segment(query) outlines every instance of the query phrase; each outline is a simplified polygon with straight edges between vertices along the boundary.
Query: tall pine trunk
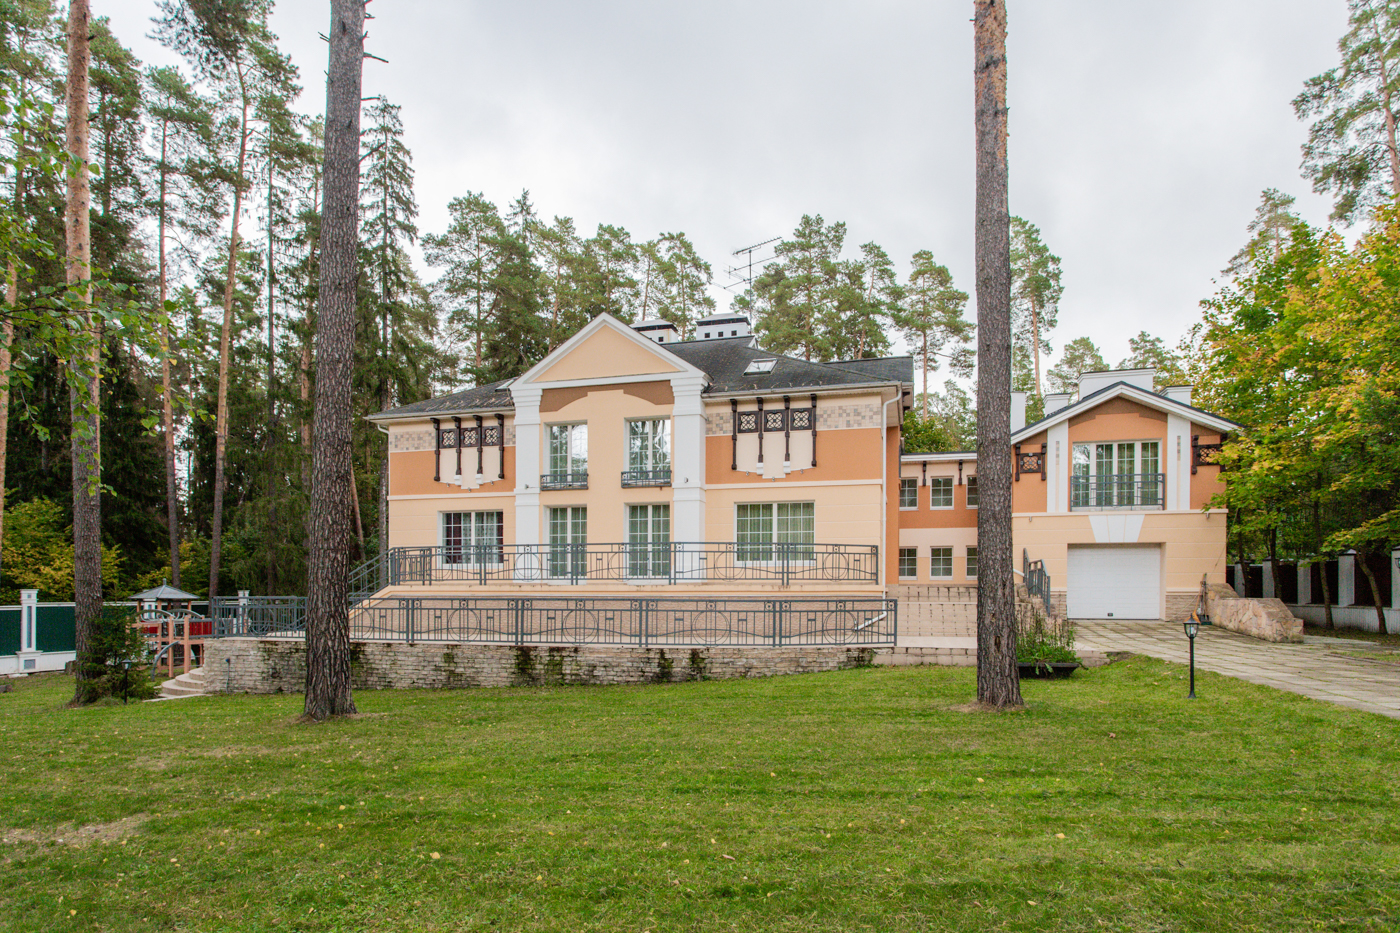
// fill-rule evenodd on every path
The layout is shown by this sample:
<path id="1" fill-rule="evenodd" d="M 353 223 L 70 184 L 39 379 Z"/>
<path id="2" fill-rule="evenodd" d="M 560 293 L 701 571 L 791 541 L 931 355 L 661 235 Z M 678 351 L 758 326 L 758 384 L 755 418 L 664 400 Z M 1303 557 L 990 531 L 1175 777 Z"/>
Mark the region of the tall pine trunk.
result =
<path id="1" fill-rule="evenodd" d="M 161 317 L 160 332 L 162 355 L 162 422 L 163 426 L 169 555 L 172 585 L 178 588 L 181 584 L 179 511 L 172 390 L 171 339 L 169 322 L 165 306 L 168 296 L 168 282 L 166 240 L 166 222 L 168 167 L 167 160 L 168 121 L 163 121 L 161 129 L 161 146 L 158 207 L 158 266 L 160 313 Z"/>
<path id="2" fill-rule="evenodd" d="M 83 701 L 88 677 L 92 640 L 103 608 L 100 503 L 100 436 L 99 407 L 101 346 L 91 307 L 91 276 L 89 148 L 89 123 L 88 118 L 90 13 L 87 0 L 70 0 L 67 34 L 68 49 L 66 149 L 75 169 L 67 173 L 65 216 L 67 285 L 85 310 L 74 325 L 83 328 L 75 345 L 80 349 L 69 362 L 77 377 L 70 385 L 74 561 L 76 680 L 74 702 Z"/>
<path id="3" fill-rule="evenodd" d="M 316 337 L 316 371 L 313 435 L 313 491 L 310 503 L 307 620 L 307 669 L 304 713 L 313 722 L 356 712 L 352 697 L 348 610 L 350 557 L 354 518 L 352 427 L 352 386 L 358 247 L 360 121 L 364 12 L 363 0 L 331 0 L 324 163 L 325 193 L 322 219 L 319 301 Z"/>
<path id="4" fill-rule="evenodd" d="M 1035 384 L 1035 393 L 1038 397 L 1042 394 L 1041 375 L 1041 366 L 1039 350 L 1039 308 L 1037 303 L 1033 301 L 1031 305 L 1031 333 L 1033 345 L 1034 374 Z"/>
<path id="5" fill-rule="evenodd" d="M 1006 79 L 1006 12 L 1004 0 L 974 0 L 975 88 L 975 127 L 977 158 L 976 222 L 975 236 L 978 315 L 978 485 L 981 498 L 978 519 L 979 570 L 977 644 L 978 702 L 997 709 L 1022 706 L 1016 657 L 1015 589 L 1012 574 L 1012 470 L 1010 439 L 1011 336 L 1010 327 L 1011 273 L 1008 191 Z"/>
<path id="6" fill-rule="evenodd" d="M 217 594 L 220 573 L 224 498 L 226 483 L 225 471 L 227 442 L 229 429 L 228 386 L 230 375 L 231 336 L 239 244 L 239 231 L 246 163 L 250 101 L 245 76 L 245 65 L 239 60 L 236 67 L 241 96 L 242 110 L 239 127 L 239 146 L 234 186 L 234 194 L 221 329 L 219 375 L 217 393 L 215 450 L 215 469 L 208 597 L 212 600 Z"/>

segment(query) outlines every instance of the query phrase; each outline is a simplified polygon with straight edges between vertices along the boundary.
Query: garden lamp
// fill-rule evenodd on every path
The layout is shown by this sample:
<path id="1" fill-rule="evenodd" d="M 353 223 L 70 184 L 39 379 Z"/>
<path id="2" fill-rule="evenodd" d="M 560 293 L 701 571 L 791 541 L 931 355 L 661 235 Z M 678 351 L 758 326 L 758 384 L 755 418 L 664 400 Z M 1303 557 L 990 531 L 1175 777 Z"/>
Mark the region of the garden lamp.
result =
<path id="1" fill-rule="evenodd" d="M 123 676 L 123 704 L 127 705 L 129 690 L 129 671 L 132 663 L 131 660 L 123 660 L 124 671 Z"/>
<path id="2" fill-rule="evenodd" d="M 1189 686 L 1188 699 L 1195 699 L 1194 686 L 1194 642 L 1199 630 L 1200 622 L 1197 612 L 1193 611 L 1183 624 L 1186 634 L 1189 640 L 1190 649 L 1189 656 Z"/>

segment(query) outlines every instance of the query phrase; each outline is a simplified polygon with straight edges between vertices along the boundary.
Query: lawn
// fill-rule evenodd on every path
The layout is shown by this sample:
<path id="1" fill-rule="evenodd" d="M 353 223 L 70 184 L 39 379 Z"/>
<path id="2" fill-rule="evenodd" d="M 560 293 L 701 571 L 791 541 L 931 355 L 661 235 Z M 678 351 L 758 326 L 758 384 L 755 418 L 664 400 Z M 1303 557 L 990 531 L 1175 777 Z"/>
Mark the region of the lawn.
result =
<path id="1" fill-rule="evenodd" d="M 55 675 L 19 681 L 0 706 L 0 930 L 51 930 L 493 930 L 877 931 L 960 930 L 1228 931 L 1330 929 L 1395 931 L 1400 920 L 1400 723 L 1209 674 L 1198 675 L 1198 701 L 1187 701 L 1182 668 L 1139 657 L 1057 682 L 1026 682 L 1027 711 L 996 715 L 962 710 L 974 690 L 973 671 L 930 668 L 875 669 L 759 680 L 630 687 L 368 692 L 357 695 L 361 718 L 318 726 L 298 725 L 299 696 L 211 698 L 65 711 L 70 682 Z"/>

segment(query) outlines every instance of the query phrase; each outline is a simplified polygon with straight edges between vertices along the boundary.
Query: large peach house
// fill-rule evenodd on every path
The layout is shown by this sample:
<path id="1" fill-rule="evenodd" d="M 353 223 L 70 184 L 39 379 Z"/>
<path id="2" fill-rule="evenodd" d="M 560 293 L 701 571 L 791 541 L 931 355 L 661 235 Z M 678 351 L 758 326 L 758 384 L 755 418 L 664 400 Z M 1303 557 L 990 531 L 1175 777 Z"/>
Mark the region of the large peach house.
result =
<path id="1" fill-rule="evenodd" d="M 628 599 L 724 600 L 776 608 L 786 600 L 857 600 L 893 596 L 910 584 L 976 584 L 976 454 L 912 453 L 901 449 L 901 422 L 914 394 L 911 358 L 815 363 L 763 351 L 741 315 L 717 315 L 698 323 L 693 340 L 681 341 L 672 325 L 655 320 L 628 326 L 604 314 L 518 378 L 384 411 L 371 417 L 389 437 L 388 549 L 359 588 L 380 598 L 441 596 Z M 1233 423 L 1190 406 L 1189 388 L 1153 392 L 1150 370 L 1084 375 L 1077 400 L 1051 395 L 1041 422 L 1014 425 L 1016 551 L 1042 563 L 1072 617 L 1157 618 L 1181 614 L 1204 577 L 1224 582 L 1225 514 L 1205 507 L 1219 486 L 1212 454 Z M 862 607 L 840 624 L 878 629 L 885 625 Z"/>

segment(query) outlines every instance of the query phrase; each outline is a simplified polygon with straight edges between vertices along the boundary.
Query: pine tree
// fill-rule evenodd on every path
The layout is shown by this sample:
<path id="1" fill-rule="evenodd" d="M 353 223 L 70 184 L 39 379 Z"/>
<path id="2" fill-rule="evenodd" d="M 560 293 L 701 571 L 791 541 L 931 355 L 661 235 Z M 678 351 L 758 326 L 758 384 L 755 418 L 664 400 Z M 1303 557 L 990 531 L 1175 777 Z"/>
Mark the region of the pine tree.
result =
<path id="1" fill-rule="evenodd" d="M 1079 378 L 1083 373 L 1107 371 L 1109 367 L 1100 351 L 1089 337 L 1077 337 L 1064 344 L 1058 364 L 1047 372 L 1047 383 L 1055 393 L 1072 393 L 1077 390 Z"/>
<path id="2" fill-rule="evenodd" d="M 755 328 L 765 349 L 781 354 L 798 355 L 807 360 L 828 360 L 822 327 L 833 318 L 833 289 L 846 232 L 846 224 L 838 222 L 828 227 L 821 216 L 804 215 L 790 238 L 785 239 L 775 247 L 777 262 L 767 267 L 737 307 L 757 313 Z"/>
<path id="3" fill-rule="evenodd" d="M 426 235 L 423 240 L 425 259 L 430 266 L 446 268 L 436 285 L 448 304 L 447 323 L 450 339 L 471 344 L 466 356 L 468 370 L 479 385 L 488 363 L 485 354 L 485 341 L 492 323 L 493 305 L 492 285 L 500 260 L 495 246 L 509 235 L 496 207 L 477 192 L 451 200 L 448 206 L 451 221 L 445 233 Z M 556 286 L 555 293 L 557 303 L 559 290 Z"/>
<path id="4" fill-rule="evenodd" d="M 978 595 L 978 701 L 997 710 L 1022 705 L 1016 661 L 1016 629 L 1012 559 L 1012 501 L 1010 443 L 1011 320 L 1011 250 L 1007 184 L 1006 17 L 1005 0 L 974 0 L 975 92 L 975 122 L 977 159 L 976 262 L 978 313 L 978 471 L 980 502 L 978 517 L 979 576 Z"/>
<path id="5" fill-rule="evenodd" d="M 1154 387 L 1159 389 L 1168 386 L 1186 384 L 1187 380 L 1180 355 L 1175 351 L 1167 347 L 1162 339 L 1151 335 L 1145 331 L 1140 331 L 1138 335 L 1129 340 L 1130 355 L 1118 364 L 1118 369 L 1136 369 L 1151 368 L 1155 370 Z"/>
<path id="6" fill-rule="evenodd" d="M 922 371 L 922 413 L 925 420 L 929 418 L 929 373 L 938 369 L 938 359 L 949 344 L 965 344 L 973 335 L 975 327 L 963 317 L 968 295 L 954 287 L 952 275 L 946 267 L 937 263 L 930 251 L 922 250 L 914 254 L 909 278 L 895 322 Z M 971 362 L 966 354 L 953 354 L 954 370 L 966 375 Z"/>
<path id="7" fill-rule="evenodd" d="M 1012 309 L 1013 346 L 1026 350 L 1033 363 L 1035 395 L 1042 395 L 1040 355 L 1051 351 L 1047 336 L 1058 324 L 1058 305 L 1062 292 L 1060 258 L 1051 253 L 1042 241 L 1039 228 L 1019 217 L 1012 217 L 1011 222 Z"/>
<path id="8" fill-rule="evenodd" d="M 1224 274 L 1236 278 L 1247 278 L 1264 262 L 1276 261 L 1287 246 L 1292 234 L 1301 225 L 1301 220 L 1292 209 L 1296 199 L 1276 189 L 1270 188 L 1262 192 L 1259 205 L 1254 218 L 1246 228 L 1251 238 L 1232 259 Z"/>
<path id="9" fill-rule="evenodd" d="M 1303 147 L 1303 171 L 1318 193 L 1330 193 L 1334 199 L 1333 219 L 1348 223 L 1376 207 L 1400 199 L 1400 149 L 1397 145 L 1397 110 L 1400 106 L 1400 0 L 1348 0 L 1350 30 L 1338 42 L 1341 64 L 1308 80 L 1292 106 L 1299 119 L 1311 121 L 1308 140 Z"/>
<path id="10" fill-rule="evenodd" d="M 661 261 L 661 291 L 657 301 L 656 316 L 673 324 L 685 339 L 690 337 L 696 320 L 714 313 L 715 301 L 707 291 L 713 280 L 712 266 L 699 256 L 694 247 L 683 232 L 664 233 L 655 241 Z"/>

